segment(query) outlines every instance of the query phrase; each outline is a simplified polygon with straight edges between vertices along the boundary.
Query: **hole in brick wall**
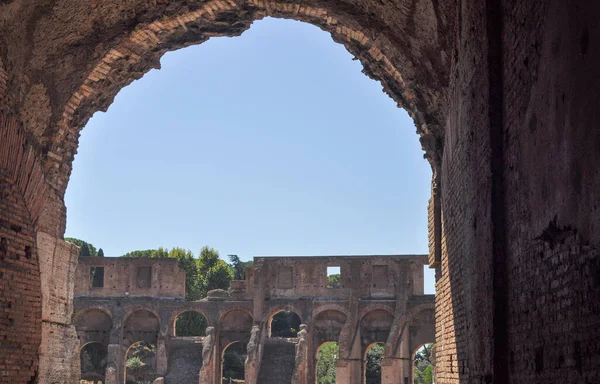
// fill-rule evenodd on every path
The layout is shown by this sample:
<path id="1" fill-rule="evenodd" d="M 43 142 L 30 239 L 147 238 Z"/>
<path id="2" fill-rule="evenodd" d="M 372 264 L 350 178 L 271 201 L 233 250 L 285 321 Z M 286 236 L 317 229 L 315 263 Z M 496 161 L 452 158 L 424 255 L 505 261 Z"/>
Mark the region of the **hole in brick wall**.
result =
<path id="1" fill-rule="evenodd" d="M 151 266 L 146 266 L 142 267 L 138 267 L 137 270 L 137 287 L 140 288 L 149 288 L 151 287 L 152 275 L 152 271 Z"/>
<path id="2" fill-rule="evenodd" d="M 25 255 L 27 259 L 31 259 L 32 255 L 32 251 L 30 246 L 26 246 L 25 249 Z"/>
<path id="3" fill-rule="evenodd" d="M 22 231 L 22 227 L 20 226 L 15 224 L 11 224 L 10 227 L 10 229 L 18 233 L 20 233 Z"/>
<path id="4" fill-rule="evenodd" d="M 542 347 L 538 347 L 535 352 L 535 372 L 538 373 L 542 372 L 544 368 L 543 349 Z"/>
<path id="5" fill-rule="evenodd" d="M 104 286 L 104 267 L 99 267 L 93 266 L 95 267 L 90 267 L 90 287 L 93 288 L 103 288 Z"/>
<path id="6" fill-rule="evenodd" d="M 327 288 L 341 288 L 341 267 L 339 266 L 327 266 L 326 270 L 327 278 Z"/>
<path id="7" fill-rule="evenodd" d="M 4 260 L 7 256 L 8 250 L 8 241 L 6 238 L 2 237 L 1 239 L 0 237 L 0 260 Z"/>

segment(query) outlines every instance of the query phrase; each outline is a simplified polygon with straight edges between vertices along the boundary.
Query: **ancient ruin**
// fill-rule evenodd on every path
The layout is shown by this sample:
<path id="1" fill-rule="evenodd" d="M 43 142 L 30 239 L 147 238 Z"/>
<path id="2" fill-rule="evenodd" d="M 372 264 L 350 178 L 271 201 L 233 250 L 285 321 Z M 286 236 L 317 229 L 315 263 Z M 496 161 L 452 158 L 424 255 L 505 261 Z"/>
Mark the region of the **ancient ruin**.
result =
<path id="1" fill-rule="evenodd" d="M 107 108 L 120 89 L 158 65 L 164 52 L 203 42 L 215 36 L 237 36 L 266 15 L 309 22 L 328 32 L 362 62 L 365 74 L 381 82 L 384 91 L 410 113 L 433 173 L 430 211 L 430 265 L 436 268 L 436 339 L 437 383 L 596 383 L 600 381 L 600 263 L 599 248 L 600 132 L 599 21 L 600 5 L 597 1 L 499 0 L 320 0 L 291 1 L 235 0 L 94 0 L 4 0 L 0 2 L 0 383 L 76 383 L 79 377 L 79 341 L 72 317 L 77 254 L 75 247 L 64 241 L 66 210 L 63 199 L 80 133 L 93 113 Z M 118 366 L 109 366 L 106 376 L 119 377 Z M 168 329 L 168 323 L 160 322 L 161 331 Z"/>
<path id="2" fill-rule="evenodd" d="M 226 348 L 235 343 L 247 344 L 244 377 L 245 383 L 283 383 L 306 384 L 315 382 L 317 351 L 326 342 L 338 342 L 340 350 L 335 379 L 340 383 L 364 383 L 365 358 L 367 349 L 374 343 L 385 343 L 381 383 L 386 384 L 401 383 L 412 378 L 412 355 L 422 344 L 435 342 L 434 295 L 423 295 L 423 267 L 427 260 L 427 255 L 399 255 L 401 256 L 269 257 L 255 258 L 253 266 L 247 269 L 246 279 L 232 282 L 230 290 L 210 292 L 207 300 L 185 301 L 185 275 L 174 259 L 81 258 L 76 272 L 74 324 L 80 341 L 80 354 L 85 353 L 88 346 L 97 344 L 106 363 L 93 372 L 81 366 L 82 378 L 99 379 L 106 384 L 123 383 L 127 375 L 125 363 L 130 349 L 142 341 L 156 346 L 155 359 L 151 380 L 161 379 L 166 383 L 193 383 L 222 384 L 223 358 Z M 178 336 L 176 322 L 177 316 L 190 311 L 202 313 L 209 324 L 204 336 Z M 292 338 L 275 337 L 271 332 L 272 318 L 283 310 L 295 312 L 301 318 L 298 335 Z M 327 288 L 327 267 L 340 267 L 340 288 Z"/>

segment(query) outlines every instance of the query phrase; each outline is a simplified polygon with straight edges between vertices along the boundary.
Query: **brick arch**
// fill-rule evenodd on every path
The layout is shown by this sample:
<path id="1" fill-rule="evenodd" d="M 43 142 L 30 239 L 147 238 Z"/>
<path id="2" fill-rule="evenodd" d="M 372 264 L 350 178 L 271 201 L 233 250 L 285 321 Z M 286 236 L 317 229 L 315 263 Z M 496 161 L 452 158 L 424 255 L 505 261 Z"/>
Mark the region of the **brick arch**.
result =
<path id="1" fill-rule="evenodd" d="M 218 323 L 216 323 L 220 326 L 228 313 L 235 311 L 239 311 L 243 312 L 251 317 L 254 322 L 254 317 L 251 310 L 248 309 L 244 307 L 238 306 L 233 306 L 235 307 L 230 307 L 223 311 L 219 313 Z"/>
<path id="2" fill-rule="evenodd" d="M 290 311 L 296 313 L 301 319 L 302 323 L 304 323 L 305 319 L 304 320 L 301 316 L 304 312 L 299 308 L 290 303 L 284 305 L 272 307 L 265 318 L 266 321 L 270 322 L 273 317 L 274 316 L 278 313 L 284 311 Z"/>
<path id="3" fill-rule="evenodd" d="M 214 321 L 212 323 L 211 320 L 205 311 L 196 307 L 191 308 L 185 308 L 177 309 L 173 310 L 171 315 L 169 316 L 168 325 L 168 329 L 167 331 L 169 335 L 176 335 L 176 322 L 178 317 L 183 314 L 187 312 L 191 312 L 198 313 L 204 317 L 206 321 L 207 327 L 211 326 L 215 326 Z"/>
<path id="4" fill-rule="evenodd" d="M 89 312 L 92 311 L 98 311 L 102 312 L 108 316 L 113 324 L 114 325 L 113 317 L 112 313 L 110 309 L 105 307 L 106 306 L 92 306 L 76 311 L 73 315 L 73 317 L 71 323 L 76 324 L 79 320 Z"/>
<path id="5" fill-rule="evenodd" d="M 33 147 L 30 143 L 25 132 L 21 124 L 16 118 L 7 116 L 0 112 L 0 171 L 6 172 L 7 176 L 11 181 L 22 197 L 27 208 L 31 221 L 35 223 L 40 215 L 49 195 L 50 191 L 45 181 L 45 176 L 43 167 L 40 161 L 38 161 L 37 154 Z"/>
<path id="6" fill-rule="evenodd" d="M 125 315 L 123 316 L 123 320 L 121 330 L 121 338 L 120 342 L 122 343 L 125 336 L 125 329 L 128 325 L 128 322 L 131 317 L 138 312 L 147 312 L 151 314 L 156 318 L 158 329 L 156 332 L 157 339 L 162 332 L 163 334 L 163 325 L 161 321 L 161 315 L 152 309 L 142 306 L 136 306 L 129 309 Z M 125 345 L 128 347 L 130 345 Z M 136 342 L 140 340 L 136 340 Z"/>
<path id="7" fill-rule="evenodd" d="M 410 323 L 413 319 L 415 317 L 421 312 L 430 310 L 434 312 L 435 314 L 435 304 L 433 303 L 427 303 L 425 304 L 420 304 L 412 308 L 408 311 L 407 318 L 407 323 Z"/>
<path id="8" fill-rule="evenodd" d="M 379 304 L 371 304 L 364 307 L 359 313 L 359 317 L 358 315 L 359 322 L 369 313 L 376 310 L 382 310 L 387 312 L 392 315 L 393 318 L 394 316 L 394 311 L 392 306 Z"/>
<path id="9" fill-rule="evenodd" d="M 347 307 L 337 304 L 327 304 L 317 308 L 317 309 L 313 311 L 311 318 L 313 319 L 323 312 L 333 310 L 338 311 L 344 314 L 350 319 L 351 315 L 350 311 Z"/>
<path id="10" fill-rule="evenodd" d="M 237 36 L 249 28 L 253 22 L 269 16 L 306 22 L 314 25 L 329 33 L 363 64 L 365 74 L 381 82 L 384 92 L 408 111 L 418 128 L 428 158 L 439 157 L 428 143 L 434 143 L 431 138 L 443 123 L 443 111 L 428 114 L 424 102 L 417 100 L 417 94 L 434 94 L 431 90 L 417 91 L 416 82 L 405 80 L 399 69 L 401 61 L 405 61 L 405 52 L 394 47 L 393 42 L 376 27 L 366 27 L 364 21 L 348 15 L 342 6 L 323 7 L 304 3 L 272 2 L 252 0 L 238 4 L 235 0 L 212 0 L 203 4 L 200 8 L 165 17 L 155 16 L 147 22 L 136 25 L 131 33 L 105 49 L 104 54 L 91 65 L 91 69 L 79 87 L 73 92 L 60 112 L 60 116 L 56 122 L 55 133 L 50 140 L 49 151 L 45 169 L 51 184 L 60 191 L 65 191 L 74 155 L 77 149 L 79 133 L 95 111 L 107 109 L 120 89 L 142 76 L 151 69 L 160 67 L 159 59 L 166 52 L 204 42 L 210 37 L 227 36 Z"/>

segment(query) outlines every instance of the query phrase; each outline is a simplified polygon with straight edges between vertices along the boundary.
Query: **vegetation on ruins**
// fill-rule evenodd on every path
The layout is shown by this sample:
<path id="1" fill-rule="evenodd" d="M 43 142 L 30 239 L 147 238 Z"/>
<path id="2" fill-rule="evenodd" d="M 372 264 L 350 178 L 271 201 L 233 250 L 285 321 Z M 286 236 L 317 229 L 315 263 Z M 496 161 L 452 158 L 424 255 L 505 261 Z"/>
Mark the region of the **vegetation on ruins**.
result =
<path id="1" fill-rule="evenodd" d="M 414 384 L 433 384 L 433 377 L 432 364 L 430 359 L 433 346 L 433 344 L 426 344 L 418 350 L 415 356 L 414 367 Z"/>
<path id="2" fill-rule="evenodd" d="M 245 269 L 248 267 L 252 266 L 253 262 L 252 260 L 245 262 L 241 261 L 239 257 L 236 255 L 228 255 L 231 264 L 230 264 L 233 269 L 234 273 L 234 280 L 244 280 L 245 278 Z"/>
<path id="3" fill-rule="evenodd" d="M 336 384 L 336 361 L 339 356 L 339 346 L 337 342 L 329 342 L 322 346 L 318 353 L 317 374 L 317 384 Z"/>
<path id="4" fill-rule="evenodd" d="M 95 246 L 92 244 L 80 239 L 68 237 L 66 237 L 64 241 L 77 245 L 79 248 L 79 256 L 82 257 L 91 257 L 89 256 L 96 257 L 94 256 L 104 257 L 104 253 L 101 248 L 98 251 Z"/>
<path id="5" fill-rule="evenodd" d="M 383 358 L 384 351 L 384 347 L 382 343 L 377 343 L 372 346 L 369 350 L 367 354 L 366 361 L 366 373 L 365 371 L 366 384 L 377 384 L 381 383 L 381 362 Z"/>
<path id="6" fill-rule="evenodd" d="M 327 288 L 340 288 L 341 286 L 341 278 L 340 274 L 332 274 L 327 277 Z"/>
<path id="7" fill-rule="evenodd" d="M 152 383 L 155 377 L 156 347 L 152 344 L 142 341 L 132 346 L 127 355 L 127 359 L 125 364 L 126 370 L 126 384 L 141 384 Z"/>
<path id="8" fill-rule="evenodd" d="M 298 332 L 300 328 L 301 320 L 299 316 L 295 312 L 291 311 L 281 311 L 273 316 L 271 324 L 271 337 L 283 337 L 288 338 L 297 337 Z"/>
<path id="9" fill-rule="evenodd" d="M 128 258 L 174 258 L 178 260 L 178 265 L 186 272 L 186 299 L 190 301 L 199 300 L 206 297 L 210 290 L 219 289 L 228 289 L 231 280 L 243 274 L 243 270 L 249 262 L 243 262 L 236 256 L 230 258 L 232 265 L 227 264 L 220 256 L 217 250 L 207 246 L 203 246 L 197 259 L 191 250 L 175 247 L 169 250 L 164 248 L 131 251 L 122 256 Z M 207 324 L 206 319 L 202 315 L 192 312 L 185 312 L 178 317 L 176 323 L 177 335 L 182 336 L 195 336 L 204 335 Z"/>
<path id="10" fill-rule="evenodd" d="M 245 363 L 247 352 L 247 345 L 242 342 L 234 342 L 226 348 L 223 354 L 223 383 L 233 383 L 244 382 Z"/>

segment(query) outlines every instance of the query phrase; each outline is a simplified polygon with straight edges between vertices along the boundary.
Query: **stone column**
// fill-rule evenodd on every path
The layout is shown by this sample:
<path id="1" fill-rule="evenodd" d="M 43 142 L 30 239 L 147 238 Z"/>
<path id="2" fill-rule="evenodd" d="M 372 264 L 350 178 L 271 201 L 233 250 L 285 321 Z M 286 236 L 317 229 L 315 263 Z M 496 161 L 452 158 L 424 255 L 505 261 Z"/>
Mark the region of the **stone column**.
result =
<path id="1" fill-rule="evenodd" d="M 360 329 L 357 328 L 358 322 L 353 322 L 356 326 L 345 326 L 340 335 L 339 343 L 340 357 L 336 363 L 336 384 L 361 384 L 363 380 L 363 360 L 361 354 L 361 341 Z M 356 329 L 354 337 L 352 337 L 352 331 Z"/>
<path id="2" fill-rule="evenodd" d="M 215 327 L 206 327 L 206 335 L 203 340 L 202 361 L 202 365 L 199 377 L 199 384 L 215 384 L 215 379 L 216 369 L 215 365 L 218 361 L 217 356 L 219 355 L 216 349 L 217 347 L 215 331 Z"/>
<path id="3" fill-rule="evenodd" d="M 264 312 L 265 285 L 263 277 L 263 264 L 259 260 L 254 266 L 254 271 L 253 275 L 254 279 L 253 311 L 253 317 L 257 322 L 262 321 Z"/>
<path id="4" fill-rule="evenodd" d="M 121 348 L 119 344 L 112 344 L 112 340 L 108 346 L 107 353 L 107 367 L 105 373 L 105 384 L 118 384 L 119 382 L 118 378 L 120 377 L 120 364 L 119 364 L 121 352 Z"/>
<path id="5" fill-rule="evenodd" d="M 71 325 L 71 318 L 73 310 L 74 275 L 77 264 L 78 248 L 74 245 L 45 232 L 38 230 L 36 241 L 39 261 L 42 290 L 42 340 L 40 348 L 38 384 L 54 383 L 79 384 L 80 372 L 79 342 L 76 332 L 75 327 Z"/>
<path id="6" fill-rule="evenodd" d="M 245 362 L 245 384 L 256 384 L 258 374 L 260 359 L 259 353 L 261 338 L 260 326 L 258 324 L 254 324 L 252 328 L 250 337 L 247 348 L 247 358 Z"/>
<path id="7" fill-rule="evenodd" d="M 299 341 L 295 349 L 296 354 L 295 359 L 295 364 L 294 371 L 292 379 L 292 384 L 307 384 L 307 373 L 308 347 L 307 343 L 308 341 L 308 326 L 304 324 L 300 324 L 300 330 L 298 333 L 298 337 Z"/>
<path id="8" fill-rule="evenodd" d="M 167 370 L 168 359 L 167 354 L 167 341 L 166 337 L 160 336 L 157 341 L 156 364 L 156 369 L 157 377 L 165 377 Z"/>
<path id="9" fill-rule="evenodd" d="M 363 378 L 362 367 L 362 363 L 363 363 L 361 359 L 338 359 L 336 363 L 336 384 L 361 384 Z"/>

